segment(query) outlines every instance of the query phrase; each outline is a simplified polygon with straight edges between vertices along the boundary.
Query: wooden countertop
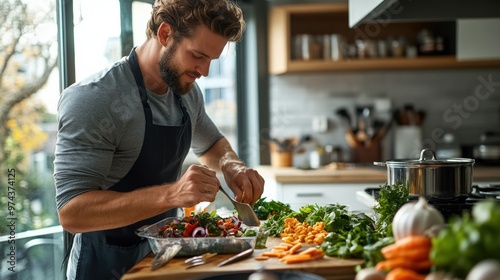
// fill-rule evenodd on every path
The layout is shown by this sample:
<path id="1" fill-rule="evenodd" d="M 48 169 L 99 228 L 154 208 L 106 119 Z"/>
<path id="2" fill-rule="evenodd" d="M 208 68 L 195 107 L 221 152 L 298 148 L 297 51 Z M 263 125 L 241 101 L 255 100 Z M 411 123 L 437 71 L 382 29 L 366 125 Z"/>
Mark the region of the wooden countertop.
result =
<path id="1" fill-rule="evenodd" d="M 321 276 L 328 280 L 341 279 L 352 280 L 355 276 L 355 267 L 363 262 L 363 260 L 357 259 L 343 259 L 327 257 L 310 262 L 295 264 L 287 264 L 280 262 L 275 258 L 270 258 L 264 261 L 258 261 L 253 258 L 259 256 L 265 251 L 270 251 L 272 247 L 281 243 L 280 239 L 275 237 L 271 237 L 267 239 L 266 249 L 255 250 L 252 257 L 221 267 L 215 267 L 219 263 L 235 254 L 221 254 L 209 259 L 210 262 L 204 265 L 188 269 L 184 264 L 185 258 L 174 258 L 164 266 L 154 271 L 149 270 L 154 256 L 150 254 L 137 264 L 120 279 L 125 280 L 148 280 L 171 279 L 190 279 L 203 276 L 240 272 L 251 272 L 260 269 L 263 265 L 267 271 L 287 271 L 291 270 L 316 274 Z"/>
<path id="2" fill-rule="evenodd" d="M 383 184 L 386 180 L 387 172 L 385 167 L 371 167 L 365 166 L 336 168 L 324 168 L 312 170 L 304 170 L 291 167 L 258 166 L 256 169 L 263 177 L 273 179 L 280 183 L 362 183 L 373 182 Z M 500 167 L 492 167 L 474 166 L 474 182 L 489 181 L 493 181 L 500 182 Z"/>

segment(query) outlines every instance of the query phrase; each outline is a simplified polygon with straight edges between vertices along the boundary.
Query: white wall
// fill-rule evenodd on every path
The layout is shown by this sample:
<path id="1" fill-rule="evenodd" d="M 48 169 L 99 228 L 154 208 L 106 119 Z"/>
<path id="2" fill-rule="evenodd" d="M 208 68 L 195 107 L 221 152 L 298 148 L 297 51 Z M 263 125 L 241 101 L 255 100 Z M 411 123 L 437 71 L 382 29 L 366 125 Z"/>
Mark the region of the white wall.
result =
<path id="1" fill-rule="evenodd" d="M 479 142 L 479 134 L 487 130 L 500 130 L 500 68 L 484 68 L 480 69 L 428 70 L 374 71 L 318 73 L 271 76 L 270 85 L 271 136 L 298 136 L 312 132 L 312 117 L 325 114 L 329 119 L 329 130 L 325 133 L 312 134 L 323 144 L 339 145 L 348 148 L 344 138 L 344 131 L 335 112 L 338 107 L 351 104 L 353 97 L 363 93 L 370 97 L 387 97 L 391 99 L 394 108 L 400 108 L 407 103 L 413 103 L 416 108 L 425 110 L 427 115 L 423 127 L 423 138 L 430 144 L 437 144 L 432 137 L 433 131 L 441 130 L 454 133 L 461 144 L 473 144 Z M 385 138 L 385 159 L 390 159 L 392 155 L 392 134 Z M 460 114 L 456 111 L 461 105 L 464 111 Z"/>

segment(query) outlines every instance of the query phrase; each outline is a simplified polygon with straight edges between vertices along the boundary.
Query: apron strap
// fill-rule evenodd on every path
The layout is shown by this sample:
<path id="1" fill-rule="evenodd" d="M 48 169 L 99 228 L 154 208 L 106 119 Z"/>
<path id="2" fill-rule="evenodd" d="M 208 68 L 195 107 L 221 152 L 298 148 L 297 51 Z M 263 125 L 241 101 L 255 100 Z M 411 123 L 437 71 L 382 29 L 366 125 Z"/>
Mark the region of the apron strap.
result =
<path id="1" fill-rule="evenodd" d="M 129 63 L 140 94 L 141 102 L 144 108 L 145 115 L 147 123 L 152 123 L 152 111 L 149 105 L 148 101 L 147 92 L 144 83 L 142 74 L 136 57 L 135 50 L 135 46 L 131 51 L 129 55 Z"/>

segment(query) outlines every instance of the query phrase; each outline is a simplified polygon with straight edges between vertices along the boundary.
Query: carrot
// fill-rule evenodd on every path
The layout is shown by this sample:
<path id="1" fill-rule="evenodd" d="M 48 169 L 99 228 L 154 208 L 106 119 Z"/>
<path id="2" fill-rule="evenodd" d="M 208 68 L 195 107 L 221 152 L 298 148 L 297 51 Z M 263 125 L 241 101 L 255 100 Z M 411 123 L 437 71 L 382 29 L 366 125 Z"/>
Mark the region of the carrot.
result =
<path id="1" fill-rule="evenodd" d="M 386 276 L 385 280 L 425 280 L 426 276 L 418 273 L 410 269 L 398 268 L 391 270 Z"/>
<path id="2" fill-rule="evenodd" d="M 254 258 L 254 259 L 260 261 L 267 260 L 270 258 L 267 256 L 257 256 L 255 257 Z"/>
<path id="3" fill-rule="evenodd" d="M 273 248 L 274 250 L 285 251 L 289 250 L 290 247 L 286 246 L 276 245 L 278 246 L 273 246 Z"/>
<path id="4" fill-rule="evenodd" d="M 396 256 L 399 252 L 417 248 L 425 248 L 423 247 L 430 248 L 431 246 L 431 241 L 428 237 L 422 236 L 409 236 L 402 239 L 397 241 L 397 242 L 382 248 L 381 251 L 383 255 L 386 259 Z"/>
<path id="5" fill-rule="evenodd" d="M 310 247 L 303 251 L 298 253 L 299 255 L 310 254 L 316 252 L 317 248 L 313 247 Z"/>
<path id="6" fill-rule="evenodd" d="M 284 257 L 279 261 L 281 261 L 287 264 L 296 263 L 307 262 L 313 260 L 313 258 L 309 255 L 289 255 Z"/>
<path id="7" fill-rule="evenodd" d="M 287 242 L 283 242 L 278 245 L 280 246 L 284 246 L 288 248 L 289 249 L 295 244 L 285 243 Z"/>
<path id="8" fill-rule="evenodd" d="M 403 258 L 415 261 L 418 261 L 428 259 L 431 250 L 431 246 L 423 246 L 425 247 L 396 250 L 392 250 L 388 252 L 383 252 L 382 254 L 384 257 L 386 259 Z"/>
<path id="9" fill-rule="evenodd" d="M 429 259 L 425 259 L 420 261 L 414 261 L 409 259 L 403 258 L 395 258 L 393 259 L 389 259 L 382 261 L 378 262 L 375 267 L 377 270 L 382 271 L 391 271 L 394 269 L 399 268 L 410 269 L 415 271 L 419 271 L 426 270 L 430 269 L 432 265 L 431 261 Z"/>
<path id="10" fill-rule="evenodd" d="M 263 252 L 262 255 L 263 256 L 271 257 L 280 258 L 288 254 L 284 252 L 271 251 L 267 251 L 269 252 Z"/>
<path id="11" fill-rule="evenodd" d="M 324 252 L 320 249 L 316 249 L 314 253 L 313 251 L 313 254 L 310 255 L 315 259 L 323 258 L 324 256 Z"/>
<path id="12" fill-rule="evenodd" d="M 288 250 L 289 254 L 293 254 L 292 255 L 296 253 L 298 250 L 302 248 L 302 247 L 301 243 L 299 243 L 294 245 L 289 249 Z"/>

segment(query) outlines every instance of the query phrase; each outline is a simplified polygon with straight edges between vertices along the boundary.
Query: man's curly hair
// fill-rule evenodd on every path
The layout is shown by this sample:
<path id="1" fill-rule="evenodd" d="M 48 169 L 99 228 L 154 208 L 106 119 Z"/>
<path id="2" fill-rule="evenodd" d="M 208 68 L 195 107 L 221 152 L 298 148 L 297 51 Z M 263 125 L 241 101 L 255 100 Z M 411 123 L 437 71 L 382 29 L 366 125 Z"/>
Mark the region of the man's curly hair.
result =
<path id="1" fill-rule="evenodd" d="M 158 28 L 163 21 L 173 26 L 174 32 L 173 37 L 174 41 L 178 41 L 182 38 L 192 36 L 193 30 L 201 24 L 205 25 L 213 32 L 222 36 L 231 42 L 235 42 L 241 39 L 245 27 L 245 23 L 242 11 L 240 7 L 230 0 L 156 0 L 153 6 L 150 20 L 147 25 L 146 34 L 148 39 L 156 37 Z"/>

